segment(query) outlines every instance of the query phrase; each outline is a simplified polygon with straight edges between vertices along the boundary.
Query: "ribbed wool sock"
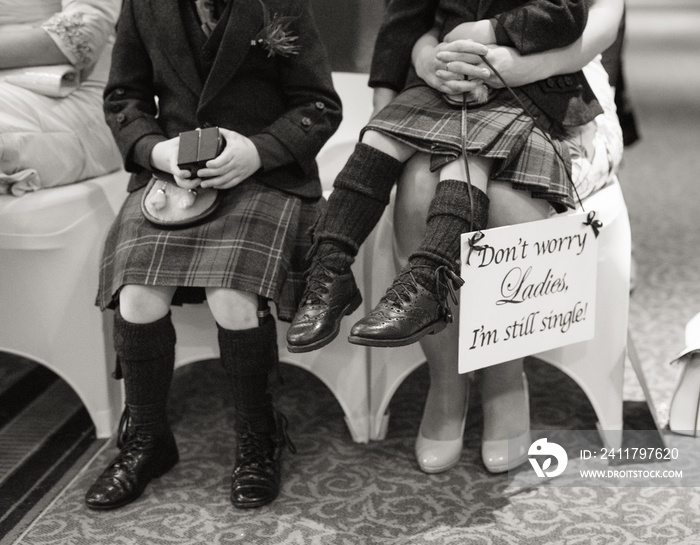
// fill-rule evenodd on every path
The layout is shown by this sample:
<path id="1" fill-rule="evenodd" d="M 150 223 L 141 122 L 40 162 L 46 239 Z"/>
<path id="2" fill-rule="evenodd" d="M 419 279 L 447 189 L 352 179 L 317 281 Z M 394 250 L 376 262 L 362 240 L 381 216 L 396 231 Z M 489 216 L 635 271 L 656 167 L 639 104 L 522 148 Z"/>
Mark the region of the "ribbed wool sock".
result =
<path id="1" fill-rule="evenodd" d="M 226 371 L 234 398 L 234 405 L 236 409 L 236 429 L 243 431 L 248 430 L 273 433 L 275 429 L 275 423 L 271 396 L 268 389 L 269 375 L 278 363 L 278 354 L 275 318 L 269 314 L 259 327 L 242 330 L 230 330 L 218 326 L 218 336 L 222 365 Z"/>
<path id="2" fill-rule="evenodd" d="M 457 180 L 443 180 L 437 186 L 435 195 L 430 204 L 425 235 L 419 248 L 409 258 L 409 265 L 423 265 L 431 268 L 415 268 L 413 273 L 417 281 L 432 293 L 437 291 L 434 272 L 440 265 L 446 265 L 455 273 L 459 274 L 460 235 L 465 232 L 486 228 L 488 220 L 489 198 L 485 193 L 475 187 L 471 188 L 473 203 L 470 198 L 468 184 Z"/>
<path id="3" fill-rule="evenodd" d="M 389 202 L 391 191 L 401 172 L 403 165 L 400 161 L 366 144 L 358 143 L 353 153 L 335 180 L 333 192 L 315 230 L 314 238 L 318 244 L 316 255 L 329 269 L 337 273 L 345 273 L 353 262 L 359 248 L 375 227 Z"/>
<path id="4" fill-rule="evenodd" d="M 173 374 L 176 336 L 171 320 L 170 314 L 154 322 L 146 324 L 138 324 L 125 321 L 117 309 L 114 322 L 114 345 L 124 381 L 125 399 L 129 412 L 130 422 L 129 426 L 157 436 L 168 427 L 167 418 L 167 403 Z"/>

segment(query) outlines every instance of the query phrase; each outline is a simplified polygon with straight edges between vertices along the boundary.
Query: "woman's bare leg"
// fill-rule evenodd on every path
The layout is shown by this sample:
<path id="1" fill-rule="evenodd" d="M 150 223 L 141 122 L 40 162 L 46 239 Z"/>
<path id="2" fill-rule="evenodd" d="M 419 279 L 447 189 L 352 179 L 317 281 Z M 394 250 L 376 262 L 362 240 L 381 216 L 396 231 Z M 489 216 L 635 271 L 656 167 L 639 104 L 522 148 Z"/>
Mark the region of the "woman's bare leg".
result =
<path id="1" fill-rule="evenodd" d="M 431 381 L 421 429 L 426 437 L 438 440 L 448 440 L 459 437 L 468 395 L 468 376 L 458 374 L 458 324 L 454 323 L 437 336 L 426 336 L 419 342 L 428 360 Z M 428 207 L 439 179 L 438 175 L 429 172 L 427 155 L 417 155 L 407 163 L 400 181 L 395 206 L 395 222 L 396 255 L 398 266 L 403 265 L 422 239 Z M 485 369 L 482 394 L 485 405 L 485 421 L 484 438 L 489 441 L 507 438 L 509 429 L 529 429 L 529 422 L 523 407 L 526 403 L 525 387 L 522 376 L 523 359 Z M 550 215 L 550 205 L 544 201 L 531 198 L 527 192 L 516 190 L 509 184 L 490 182 L 487 190 L 491 201 L 489 228 L 544 219 Z"/>
<path id="2" fill-rule="evenodd" d="M 430 384 L 421 427 L 421 432 L 426 438 L 436 440 L 452 440 L 461 436 L 468 395 L 468 376 L 458 374 L 458 323 L 453 323 L 438 335 L 425 336 L 419 341 L 427 359 L 430 376 Z M 419 245 L 423 238 L 429 205 L 439 181 L 439 174 L 429 172 L 429 159 L 427 155 L 417 155 L 406 164 L 403 175 L 399 183 L 394 214 L 397 270 L 402 269 L 408 261 L 408 257 Z"/>
<path id="3" fill-rule="evenodd" d="M 486 448 L 482 452 L 488 468 L 493 471 L 504 471 L 517 462 L 511 460 L 509 466 L 507 458 L 507 442 L 511 431 L 529 431 L 529 411 L 527 391 L 527 383 L 524 378 L 524 360 L 521 358 L 482 369 L 481 393 L 484 419 L 482 441 Z M 531 198 L 528 192 L 514 189 L 509 183 L 491 182 L 489 186 L 489 194 L 491 201 L 489 227 L 499 227 L 540 220 L 549 217 L 552 208 L 545 200 Z"/>

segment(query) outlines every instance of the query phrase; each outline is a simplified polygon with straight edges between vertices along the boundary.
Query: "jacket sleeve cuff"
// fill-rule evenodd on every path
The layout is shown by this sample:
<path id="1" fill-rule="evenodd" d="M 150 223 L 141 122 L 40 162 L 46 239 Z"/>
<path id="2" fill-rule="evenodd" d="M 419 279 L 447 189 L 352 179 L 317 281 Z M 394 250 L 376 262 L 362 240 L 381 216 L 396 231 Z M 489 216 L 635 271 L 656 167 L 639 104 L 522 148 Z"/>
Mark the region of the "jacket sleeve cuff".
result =
<path id="1" fill-rule="evenodd" d="M 504 27 L 496 17 L 490 20 L 495 32 L 496 40 L 496 44 L 500 46 L 504 46 L 513 47 L 515 45 L 510 38 Z"/>
<path id="2" fill-rule="evenodd" d="M 257 149 L 260 157 L 263 171 L 269 171 L 279 167 L 293 163 L 295 160 L 291 152 L 276 138 L 270 134 L 260 133 L 249 137 Z"/>
<path id="3" fill-rule="evenodd" d="M 151 134 L 141 137 L 133 146 L 129 162 L 147 170 L 152 170 L 153 168 L 150 161 L 151 153 L 155 145 L 158 143 L 166 140 L 165 136 Z"/>

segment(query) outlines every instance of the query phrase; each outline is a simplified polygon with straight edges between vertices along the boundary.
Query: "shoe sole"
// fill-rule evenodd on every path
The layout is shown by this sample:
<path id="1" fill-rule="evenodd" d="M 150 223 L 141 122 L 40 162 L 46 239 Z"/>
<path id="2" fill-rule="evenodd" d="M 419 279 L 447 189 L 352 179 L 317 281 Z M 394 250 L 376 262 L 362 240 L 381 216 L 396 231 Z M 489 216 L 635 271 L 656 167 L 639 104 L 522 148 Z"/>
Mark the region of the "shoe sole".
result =
<path id="1" fill-rule="evenodd" d="M 343 317 L 350 315 L 358 309 L 362 302 L 362 295 L 358 292 L 351 302 L 344 308 L 335 323 L 333 331 L 328 335 L 312 343 L 305 345 L 293 345 L 287 344 L 287 350 L 291 353 L 304 353 L 313 351 L 321 348 L 332 342 L 337 336 L 339 334 L 340 326 Z"/>
<path id="2" fill-rule="evenodd" d="M 166 466 L 154 472 L 146 482 L 143 487 L 140 488 L 134 496 L 131 496 L 118 503 L 106 505 L 92 504 L 85 501 L 86 506 L 92 510 L 103 511 L 116 509 L 124 506 L 138 499 L 143 493 L 151 480 L 161 477 L 171 470 L 179 461 L 179 452 L 173 459 L 168 461 Z"/>
<path id="3" fill-rule="evenodd" d="M 268 499 L 251 502 L 234 502 L 231 498 L 231 503 L 235 508 L 240 509 L 249 509 L 258 508 L 268 504 L 274 501 L 279 495 L 279 490 L 273 497 Z"/>
<path id="4" fill-rule="evenodd" d="M 398 339 L 380 339 L 364 337 L 352 335 L 348 336 L 348 341 L 353 344 L 374 347 L 399 347 L 413 344 L 428 334 L 433 335 L 441 332 L 448 325 L 443 320 L 429 325 L 422 329 L 407 337 Z"/>

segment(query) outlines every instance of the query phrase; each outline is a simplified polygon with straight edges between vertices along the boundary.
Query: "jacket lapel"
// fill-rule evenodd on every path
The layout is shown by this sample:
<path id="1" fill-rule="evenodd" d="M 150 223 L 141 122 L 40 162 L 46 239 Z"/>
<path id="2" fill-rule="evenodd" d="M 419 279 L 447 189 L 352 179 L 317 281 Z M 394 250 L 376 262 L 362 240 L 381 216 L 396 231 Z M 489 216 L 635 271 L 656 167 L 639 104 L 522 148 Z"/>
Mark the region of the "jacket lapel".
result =
<path id="1" fill-rule="evenodd" d="M 228 20 L 222 20 L 219 24 L 226 24 L 217 54 L 205 85 L 200 102 L 200 109 L 209 102 L 216 97 L 234 75 L 251 47 L 251 42 L 257 33 L 262 28 L 263 20 L 262 10 L 258 0 L 229 0 L 230 5 L 226 11 Z"/>
<path id="2" fill-rule="evenodd" d="M 155 32 L 157 32 L 160 43 L 164 44 L 163 49 L 170 64 L 190 90 L 199 96 L 202 90 L 202 84 L 188 42 L 180 11 L 180 2 L 176 0 L 150 0 Z M 171 17 L 163 17 L 164 13 L 170 13 Z"/>

